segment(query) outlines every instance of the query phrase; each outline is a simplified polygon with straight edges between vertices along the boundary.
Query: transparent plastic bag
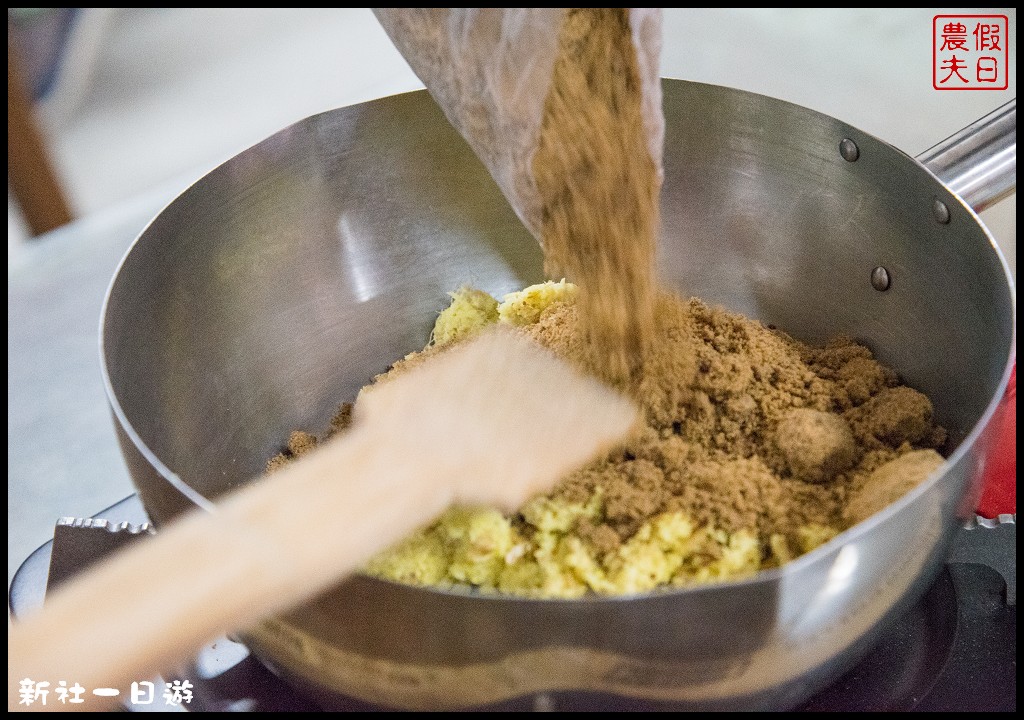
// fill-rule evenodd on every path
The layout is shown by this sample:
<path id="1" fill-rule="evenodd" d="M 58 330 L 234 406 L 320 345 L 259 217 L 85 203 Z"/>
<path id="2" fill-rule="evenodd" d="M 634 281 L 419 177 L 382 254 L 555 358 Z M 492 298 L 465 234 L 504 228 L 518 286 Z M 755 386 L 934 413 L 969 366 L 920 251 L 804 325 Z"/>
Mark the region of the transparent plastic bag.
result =
<path id="1" fill-rule="evenodd" d="M 453 124 L 483 162 L 528 229 L 540 240 L 542 203 L 530 168 L 538 144 L 546 99 L 559 46 L 559 36 L 564 15 L 563 8 L 390 8 L 374 10 L 382 26 Z M 629 16 L 631 35 L 636 50 L 641 87 L 644 130 L 652 160 L 661 178 L 664 128 L 659 75 L 661 40 L 661 11 L 656 8 L 632 8 Z"/>

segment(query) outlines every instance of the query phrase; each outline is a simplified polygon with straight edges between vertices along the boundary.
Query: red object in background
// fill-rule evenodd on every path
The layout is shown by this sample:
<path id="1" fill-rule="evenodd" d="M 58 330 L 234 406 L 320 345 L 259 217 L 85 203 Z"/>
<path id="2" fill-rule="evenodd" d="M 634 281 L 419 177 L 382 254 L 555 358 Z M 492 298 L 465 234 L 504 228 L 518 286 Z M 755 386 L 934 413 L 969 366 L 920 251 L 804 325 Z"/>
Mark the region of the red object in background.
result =
<path id="1" fill-rule="evenodd" d="M 996 425 L 994 443 L 991 453 L 985 463 L 982 495 L 976 513 L 987 518 L 993 518 L 1001 514 L 1016 514 L 1016 477 L 1015 473 L 1016 459 L 1016 398 L 1015 365 L 1004 398 L 993 420 Z"/>

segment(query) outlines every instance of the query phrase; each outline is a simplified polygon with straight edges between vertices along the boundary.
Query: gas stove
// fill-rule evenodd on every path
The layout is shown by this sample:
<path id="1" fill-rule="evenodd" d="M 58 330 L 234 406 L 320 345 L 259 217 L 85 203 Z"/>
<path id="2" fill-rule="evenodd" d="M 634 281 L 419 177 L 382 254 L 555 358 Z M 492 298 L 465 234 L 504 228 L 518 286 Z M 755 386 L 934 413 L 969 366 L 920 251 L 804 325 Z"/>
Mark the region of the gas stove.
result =
<path id="1" fill-rule="evenodd" d="M 961 711 L 971 710 L 1012 711 L 1016 709 L 1015 515 L 1002 515 L 995 520 L 978 519 L 957 532 L 946 564 L 923 598 L 892 625 L 873 650 L 858 665 L 797 709 L 807 711 Z M 152 679 L 156 692 L 122 699 L 124 708 L 135 711 L 167 710 L 208 711 L 314 711 L 320 709 L 269 671 L 241 643 L 223 637 L 203 648 L 191 664 L 173 677 Z M 46 592 L 115 548 L 142 540 L 149 532 L 145 510 L 134 495 L 87 520 L 67 518 L 58 521 L 53 540 L 40 547 L 22 563 L 10 587 L 9 602 L 14 617 L 42 604 Z M 518 698 L 485 708 L 491 710 L 650 710 L 662 708 L 632 699 L 617 700 L 593 693 L 553 692 Z M 188 703 L 163 698 L 164 686 L 187 687 Z M 352 699 L 350 710 L 379 710 Z"/>

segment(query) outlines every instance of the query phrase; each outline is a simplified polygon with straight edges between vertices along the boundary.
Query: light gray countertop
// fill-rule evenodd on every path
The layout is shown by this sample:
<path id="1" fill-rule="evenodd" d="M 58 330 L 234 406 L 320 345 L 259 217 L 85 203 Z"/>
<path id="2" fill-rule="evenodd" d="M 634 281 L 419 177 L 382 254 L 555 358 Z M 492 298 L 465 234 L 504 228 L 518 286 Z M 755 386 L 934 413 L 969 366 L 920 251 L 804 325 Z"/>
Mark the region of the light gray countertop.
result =
<path id="1" fill-rule="evenodd" d="M 169 198 L 158 192 L 65 226 L 23 248 L 9 266 L 8 295 L 8 445 L 9 505 L 8 582 L 22 560 L 35 548 L 52 537 L 53 524 L 60 515 L 89 516 L 134 491 L 117 444 L 105 396 L 99 362 L 98 329 L 103 297 L 119 261 L 135 237 Z"/>

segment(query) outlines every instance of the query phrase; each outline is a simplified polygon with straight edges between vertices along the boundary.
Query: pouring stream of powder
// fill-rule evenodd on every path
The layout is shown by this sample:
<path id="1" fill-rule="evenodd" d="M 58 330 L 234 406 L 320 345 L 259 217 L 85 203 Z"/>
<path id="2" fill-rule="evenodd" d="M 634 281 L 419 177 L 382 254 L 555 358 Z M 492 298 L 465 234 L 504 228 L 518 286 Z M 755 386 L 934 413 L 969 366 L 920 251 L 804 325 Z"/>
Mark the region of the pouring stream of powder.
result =
<path id="1" fill-rule="evenodd" d="M 538 149 L 533 160 L 533 174 L 542 200 L 541 235 L 545 250 L 545 270 L 551 278 L 566 276 L 581 287 L 579 308 L 585 336 L 591 349 L 590 368 L 606 380 L 619 384 L 636 379 L 653 332 L 655 285 L 653 270 L 658 228 L 658 172 L 647 145 L 641 110 L 642 97 L 636 52 L 632 42 L 628 9 L 566 9 L 551 88 L 547 97 Z"/>

